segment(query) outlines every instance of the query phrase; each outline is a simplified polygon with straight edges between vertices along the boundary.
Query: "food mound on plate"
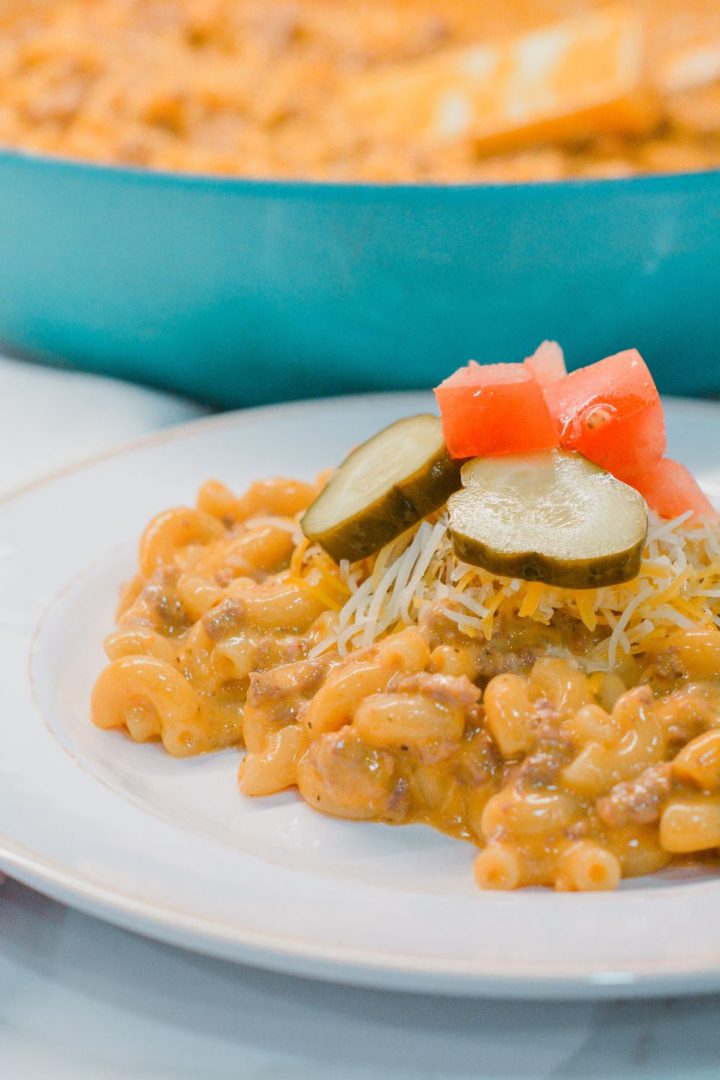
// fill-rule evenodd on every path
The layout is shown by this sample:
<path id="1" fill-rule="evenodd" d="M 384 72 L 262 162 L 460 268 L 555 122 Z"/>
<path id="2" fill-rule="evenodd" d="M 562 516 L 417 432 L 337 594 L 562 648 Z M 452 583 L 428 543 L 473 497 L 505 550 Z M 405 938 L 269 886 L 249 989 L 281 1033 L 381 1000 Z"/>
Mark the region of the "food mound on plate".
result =
<path id="1" fill-rule="evenodd" d="M 385 181 L 523 181 L 711 169 L 720 166 L 720 10 L 716 0 L 442 0 L 173 0 L 5 0 L 0 13 L 0 145 L 66 157 L 174 171 L 248 176 Z"/>
<path id="2" fill-rule="evenodd" d="M 662 405 L 648 368 L 634 349 L 567 374 L 560 346 L 547 341 L 524 363 L 464 366 L 435 389 L 442 418 L 426 414 L 400 419 L 359 446 L 317 483 L 280 479 L 258 480 L 240 497 L 215 480 L 201 487 L 195 508 L 170 509 L 150 522 L 141 540 L 139 574 L 123 593 L 118 628 L 105 642 L 110 663 L 98 678 L 92 698 L 92 720 L 102 728 L 122 728 L 136 741 L 158 740 L 177 757 L 244 745 L 239 784 L 244 796 L 264 796 L 293 786 L 312 808 L 337 817 L 396 824 L 423 823 L 476 844 L 475 877 L 485 889 L 549 884 L 560 890 L 611 889 L 624 877 L 658 870 L 678 857 L 708 858 L 720 844 L 720 526 L 718 516 L 685 466 L 667 457 Z"/>

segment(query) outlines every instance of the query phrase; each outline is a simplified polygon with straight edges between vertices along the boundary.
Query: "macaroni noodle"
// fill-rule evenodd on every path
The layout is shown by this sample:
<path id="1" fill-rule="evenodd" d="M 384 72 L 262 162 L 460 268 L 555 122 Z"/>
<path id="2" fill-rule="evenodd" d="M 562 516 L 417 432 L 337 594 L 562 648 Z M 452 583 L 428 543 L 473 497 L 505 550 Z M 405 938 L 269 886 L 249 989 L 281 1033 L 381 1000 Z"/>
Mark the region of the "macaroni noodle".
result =
<path id="1" fill-rule="evenodd" d="M 118 628 L 105 641 L 109 662 L 92 692 L 92 718 L 100 728 L 121 728 L 135 741 L 158 740 L 178 758 L 230 746 L 246 747 L 238 778 L 244 796 L 266 796 L 293 786 L 314 809 L 339 817 L 394 824 L 420 821 L 480 847 L 473 869 L 479 886 L 496 889 L 545 884 L 566 892 L 614 888 L 622 877 L 657 871 L 675 856 L 720 848 L 720 630 L 709 620 L 685 630 L 659 620 L 646 647 L 630 645 L 611 669 L 597 662 L 616 624 L 601 619 L 609 601 L 603 589 L 585 598 L 581 612 L 573 594 L 555 590 L 548 610 L 541 587 L 521 582 L 511 587 L 442 553 L 442 518 L 421 524 L 368 560 L 339 566 L 300 533 L 298 516 L 317 494 L 318 485 L 276 479 L 259 482 L 239 497 L 214 480 L 202 486 L 197 507 L 169 510 L 151 521 L 140 542 L 139 575 L 123 593 Z M 400 578 L 416 591 L 396 603 L 407 614 L 386 625 L 380 616 L 379 581 L 390 582 L 393 563 L 423 534 L 432 537 L 442 555 L 426 557 L 421 575 L 406 565 Z M 681 542 L 698 578 L 702 604 L 713 603 L 717 557 L 703 547 L 705 533 L 687 534 Z M 458 583 L 454 600 L 481 614 L 494 595 L 495 610 L 481 628 L 455 620 L 449 584 Z M 365 599 L 379 629 L 357 614 Z M 670 598 L 663 584 L 658 609 L 667 613 Z M 592 632 L 586 626 L 587 610 L 599 612 Z M 350 611 L 354 638 L 342 635 Z M 431 579 L 446 589 L 433 597 Z"/>

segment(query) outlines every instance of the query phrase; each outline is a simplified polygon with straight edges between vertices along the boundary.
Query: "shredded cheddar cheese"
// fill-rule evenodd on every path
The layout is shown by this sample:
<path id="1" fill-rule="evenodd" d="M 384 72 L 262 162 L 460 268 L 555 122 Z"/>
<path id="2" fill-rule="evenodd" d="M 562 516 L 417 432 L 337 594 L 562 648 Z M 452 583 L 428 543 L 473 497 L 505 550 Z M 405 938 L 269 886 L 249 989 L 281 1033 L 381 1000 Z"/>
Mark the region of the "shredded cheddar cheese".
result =
<path id="1" fill-rule="evenodd" d="M 360 564 L 334 563 L 315 545 L 300 542 L 292 573 L 314 582 L 321 560 L 323 595 L 335 598 L 327 635 L 312 651 L 317 656 L 336 646 L 341 654 L 373 644 L 399 625 L 416 623 L 430 607 L 438 607 L 448 619 L 471 637 L 492 638 L 496 616 L 503 615 L 548 624 L 559 611 L 578 619 L 590 632 L 605 631 L 589 655 L 578 659 L 588 672 L 609 672 L 620 659 L 662 644 L 677 628 L 720 626 L 720 528 L 715 525 L 690 525 L 687 513 L 669 522 L 650 513 L 650 526 L 640 575 L 628 583 L 603 589 L 571 590 L 496 576 L 456 559 L 444 514 L 434 521 L 427 519 Z"/>

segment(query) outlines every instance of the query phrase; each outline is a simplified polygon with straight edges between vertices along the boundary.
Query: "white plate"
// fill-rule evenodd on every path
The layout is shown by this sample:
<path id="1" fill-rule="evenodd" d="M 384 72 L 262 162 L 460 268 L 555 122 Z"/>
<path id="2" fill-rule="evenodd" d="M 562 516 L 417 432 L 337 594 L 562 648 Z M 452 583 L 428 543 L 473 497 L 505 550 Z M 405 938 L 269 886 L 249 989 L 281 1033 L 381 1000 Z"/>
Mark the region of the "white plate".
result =
<path id="1" fill-rule="evenodd" d="M 0 670 L 4 704 L 0 718 L 0 866 L 27 883 L 86 911 L 142 933 L 211 954 L 267 967 L 361 984 L 439 992 L 548 997 L 646 994 L 720 988 L 720 880 L 670 874 L 629 883 L 617 894 L 557 895 L 545 890 L 513 894 L 479 893 L 471 881 L 471 847 L 420 827 L 393 828 L 331 820 L 315 813 L 293 794 L 247 801 L 236 791 L 237 752 L 181 762 L 170 759 L 158 747 L 134 745 L 118 734 L 98 732 L 88 722 L 88 696 L 103 661 L 101 638 L 110 629 L 118 585 L 132 570 L 137 536 L 150 516 L 164 507 L 190 502 L 201 481 L 216 475 L 239 489 L 258 476 L 284 473 L 308 477 L 339 458 L 348 446 L 396 418 L 431 406 L 427 395 L 392 395 L 339 400 L 259 410 L 196 422 L 53 477 L 0 504 Z M 670 401 L 667 406 L 672 450 L 696 471 L 711 494 L 720 492 L 720 463 L 709 456 L 720 417 L 720 405 Z"/>

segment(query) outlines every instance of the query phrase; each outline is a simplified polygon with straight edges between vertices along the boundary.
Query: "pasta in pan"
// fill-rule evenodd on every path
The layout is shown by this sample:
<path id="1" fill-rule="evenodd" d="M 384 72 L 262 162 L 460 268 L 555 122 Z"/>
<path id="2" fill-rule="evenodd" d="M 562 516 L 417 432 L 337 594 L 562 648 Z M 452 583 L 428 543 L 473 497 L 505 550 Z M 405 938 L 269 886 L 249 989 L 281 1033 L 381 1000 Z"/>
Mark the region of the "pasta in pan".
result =
<path id="1" fill-rule="evenodd" d="M 269 178 L 396 182 L 521 182 L 712 169 L 720 165 L 720 18 L 715 0 L 516 0 L 512 3 L 421 0 L 274 0 L 20 0 L 4 0 L 0 14 L 0 144 L 35 153 L 167 171 Z"/>

